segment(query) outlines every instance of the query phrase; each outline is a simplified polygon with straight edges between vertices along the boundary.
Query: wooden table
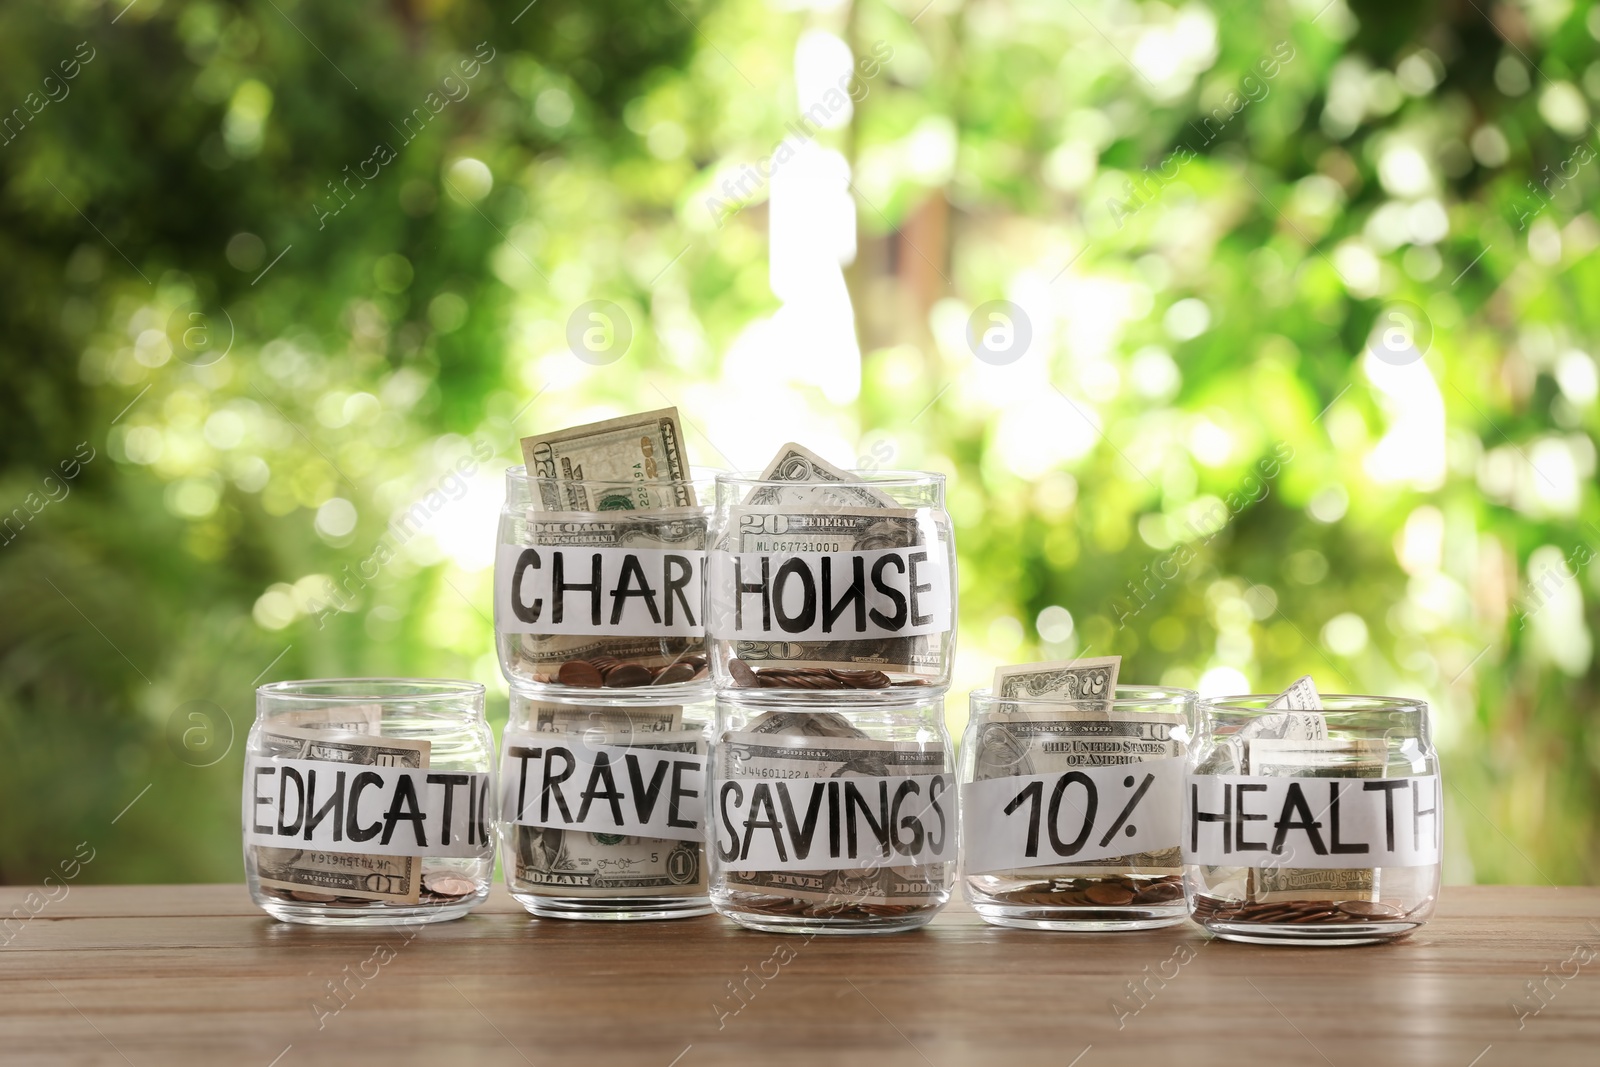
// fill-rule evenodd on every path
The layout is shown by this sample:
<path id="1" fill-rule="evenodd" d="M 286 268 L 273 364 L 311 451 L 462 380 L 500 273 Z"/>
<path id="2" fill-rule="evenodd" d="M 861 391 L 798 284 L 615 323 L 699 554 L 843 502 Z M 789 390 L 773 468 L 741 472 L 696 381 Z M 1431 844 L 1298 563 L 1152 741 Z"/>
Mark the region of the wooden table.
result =
<path id="1" fill-rule="evenodd" d="M 409 930 L 315 929 L 274 922 L 251 905 L 242 886 L 78 886 L 0 936 L 0 1063 L 158 1065 L 446 1064 L 695 1067 L 711 1064 L 873 1063 L 909 1067 L 1294 1063 L 1300 1065 L 1438 1064 L 1459 1067 L 1600 1063 L 1600 888 L 1448 888 L 1434 923 L 1397 945 L 1341 949 L 1262 948 L 1204 939 L 1194 927 L 1099 936 L 1029 933 L 988 927 L 958 902 L 924 932 L 869 938 L 804 938 L 746 932 L 717 917 L 629 925 L 531 920 L 501 891 L 468 919 Z M 0 916 L 24 906 L 28 889 L 0 888 Z M 1528 988 L 1529 981 L 1544 981 L 1543 1008 Z"/>

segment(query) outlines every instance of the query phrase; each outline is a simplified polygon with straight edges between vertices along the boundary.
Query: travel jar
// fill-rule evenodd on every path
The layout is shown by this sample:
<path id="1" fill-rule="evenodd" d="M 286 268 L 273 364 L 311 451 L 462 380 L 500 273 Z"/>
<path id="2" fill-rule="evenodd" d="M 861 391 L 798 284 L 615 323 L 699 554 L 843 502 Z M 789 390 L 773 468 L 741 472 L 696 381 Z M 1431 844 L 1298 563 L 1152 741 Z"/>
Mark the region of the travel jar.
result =
<path id="1" fill-rule="evenodd" d="M 1431 739 L 1428 704 L 1411 698 L 1323 695 L 1319 710 L 1289 712 L 1269 706 L 1276 697 L 1255 695 L 1200 700 L 1183 793 L 1182 846 L 1189 917 L 1219 937 L 1246 942 L 1351 945 L 1399 938 L 1425 923 L 1433 912 L 1440 884 L 1443 804 L 1439 764 Z"/>
<path id="2" fill-rule="evenodd" d="M 461 917 L 487 897 L 493 868 L 495 806 L 493 737 L 484 717 L 484 686 L 472 682 L 381 678 L 277 682 L 257 688 L 257 715 L 247 740 L 242 811 L 246 881 L 253 900 L 276 919 L 302 923 L 368 925 L 441 921 Z"/>
<path id="3" fill-rule="evenodd" d="M 542 918 L 613 920 L 665 919 L 709 914 L 708 873 L 705 858 L 705 768 L 708 734 L 714 712 L 709 686 L 665 704 L 655 689 L 625 690 L 597 689 L 587 695 L 513 689 L 502 746 L 501 801 L 502 860 L 508 889 L 525 910 Z"/>

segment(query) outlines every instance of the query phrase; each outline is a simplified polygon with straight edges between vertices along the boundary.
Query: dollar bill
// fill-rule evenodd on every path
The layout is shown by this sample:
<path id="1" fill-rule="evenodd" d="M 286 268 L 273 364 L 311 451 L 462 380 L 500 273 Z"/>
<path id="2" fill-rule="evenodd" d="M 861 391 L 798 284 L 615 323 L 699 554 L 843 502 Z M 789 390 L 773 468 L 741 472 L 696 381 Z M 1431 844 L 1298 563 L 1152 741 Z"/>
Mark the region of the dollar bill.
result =
<path id="1" fill-rule="evenodd" d="M 258 877 L 262 887 L 296 891 L 307 891 L 381 902 L 417 904 L 422 886 L 422 856 L 391 856 L 339 853 L 316 849 L 303 850 L 251 845 Z M 343 724 L 313 723 L 306 726 L 279 726 L 276 721 L 259 736 L 259 758 L 330 761 L 365 766 L 425 769 L 429 764 L 431 745 L 428 741 L 376 736 L 376 730 L 344 730 Z M 368 721 L 369 714 L 360 706 L 350 709 L 318 709 L 315 714 L 359 724 Z M 371 733 L 366 739 L 341 734 Z M 362 710 L 362 716 L 352 717 L 348 712 Z"/>
<path id="2" fill-rule="evenodd" d="M 892 548 L 909 548 L 928 543 L 916 510 L 895 508 L 822 510 L 810 511 L 792 507 L 738 507 L 732 510 L 719 549 L 726 552 L 776 554 L 861 552 Z M 870 669 L 918 674 L 939 674 L 947 634 L 927 634 L 904 637 L 790 641 L 733 641 L 734 655 L 752 667 Z"/>
<path id="3" fill-rule="evenodd" d="M 992 691 L 996 699 L 1074 701 L 1073 708 L 1052 709 L 997 703 L 995 715 L 975 735 L 974 780 L 1065 772 L 1086 767 L 1123 765 L 1184 755 L 1185 748 L 1173 731 L 1184 724 L 1184 716 L 1176 713 L 1116 712 L 1111 705 L 1120 669 L 1120 656 L 997 667 Z M 1177 845 L 1167 849 L 1016 872 L 1030 878 L 1069 877 L 1104 874 L 1169 876 L 1178 873 L 1181 861 Z"/>
<path id="4" fill-rule="evenodd" d="M 1046 699 L 1069 701 L 1086 701 L 1107 704 L 1113 699 L 1120 668 L 1120 656 L 1103 657 L 996 667 L 991 690 L 996 701 Z M 1013 713 L 1017 710 L 1016 705 L 1002 711 Z"/>
<path id="5" fill-rule="evenodd" d="M 696 506 L 677 409 L 666 408 L 523 438 L 520 442 L 528 474 L 540 480 L 536 506 L 544 510 L 595 512 Z"/>
<path id="6" fill-rule="evenodd" d="M 854 475 L 832 465 L 801 445 L 791 442 L 781 447 L 762 475 L 762 481 L 794 483 L 790 485 L 764 485 L 754 488 L 743 504 L 760 506 L 857 507 L 895 507 L 895 501 L 886 494 L 869 486 L 858 484 L 839 484 L 854 481 Z"/>
<path id="7" fill-rule="evenodd" d="M 683 728 L 683 708 L 676 705 L 632 706 L 570 704 L 533 701 L 527 705 L 527 721 L 533 731 L 541 733 L 576 734 L 594 733 L 609 738 L 596 743 L 613 744 L 627 744 L 629 737 L 675 732 Z"/>
<path id="8" fill-rule="evenodd" d="M 272 717 L 271 728 L 290 727 L 327 731 L 339 731 L 364 735 L 378 735 L 381 729 L 382 709 L 379 704 L 361 704 L 349 706 L 309 709 L 283 713 Z"/>
<path id="9" fill-rule="evenodd" d="M 613 898 L 704 895 L 708 890 L 702 843 L 516 824 L 510 825 L 512 875 L 516 889 L 547 896 Z M 698 731 L 683 731 L 683 707 L 670 705 L 627 707 L 532 702 L 527 709 L 527 723 L 535 733 L 579 735 L 589 744 L 704 754 L 704 744 Z M 513 733 L 506 742 L 512 756 L 520 755 Z"/>
<path id="10" fill-rule="evenodd" d="M 1296 740 L 1310 741 L 1323 740 L 1328 737 L 1325 717 L 1321 714 L 1322 702 L 1311 676 L 1302 676 L 1268 705 L 1268 709 L 1290 709 L 1270 714 L 1257 716 L 1240 729 L 1236 736 L 1246 742 L 1257 739 Z"/>
<path id="11" fill-rule="evenodd" d="M 854 726 L 843 715 L 833 712 L 804 712 L 775 711 L 762 714 L 752 719 L 745 727 L 743 732 L 758 734 L 783 734 L 799 736 L 841 738 L 867 738 L 868 734 Z"/>
<path id="12" fill-rule="evenodd" d="M 1298 679 L 1272 702 L 1269 707 L 1306 711 L 1311 710 L 1322 710 L 1322 704 L 1320 695 L 1311 676 L 1307 675 Z"/>
<path id="13" fill-rule="evenodd" d="M 1386 767 L 1386 743 L 1382 738 L 1324 739 L 1255 738 L 1248 742 L 1249 773 L 1253 775 L 1307 778 L 1382 778 Z M 1378 900 L 1379 872 L 1371 868 L 1305 868 L 1277 867 L 1251 869 L 1252 900 Z M 1319 811 L 1314 814 L 1321 820 L 1328 813 Z"/>
<path id="14" fill-rule="evenodd" d="M 718 747 L 718 779 L 757 778 L 778 780 L 829 779 L 856 776 L 883 777 L 937 774 L 945 768 L 946 754 L 942 746 L 872 740 L 864 737 L 834 737 L 822 739 L 803 733 L 803 727 L 793 723 L 794 729 L 777 732 L 729 731 Z M 954 863 L 942 862 L 919 866 L 880 866 L 842 870 L 796 871 L 724 871 L 723 878 L 728 887 L 772 896 L 835 905 L 853 904 L 926 905 L 948 888 L 954 872 Z M 948 820 L 946 834 L 956 831 L 955 820 Z M 933 822 L 930 812 L 920 813 L 921 818 Z"/>
<path id="15" fill-rule="evenodd" d="M 674 509 L 629 512 L 566 512 L 530 510 L 521 539 L 523 545 L 542 547 L 588 547 L 687 551 L 702 551 L 706 546 L 708 518 L 703 512 Z M 673 663 L 689 652 L 704 652 L 708 646 L 705 636 L 610 636 L 525 633 L 516 635 L 514 651 L 530 672 L 551 677 L 566 661 L 601 656 L 651 666 Z"/>

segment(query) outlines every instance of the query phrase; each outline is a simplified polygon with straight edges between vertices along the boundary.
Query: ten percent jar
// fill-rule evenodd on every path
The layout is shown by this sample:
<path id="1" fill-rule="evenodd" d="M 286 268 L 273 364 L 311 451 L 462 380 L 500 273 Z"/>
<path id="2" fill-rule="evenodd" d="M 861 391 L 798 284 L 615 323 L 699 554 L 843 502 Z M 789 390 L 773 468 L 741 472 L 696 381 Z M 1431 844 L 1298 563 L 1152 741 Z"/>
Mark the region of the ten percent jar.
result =
<path id="1" fill-rule="evenodd" d="M 1255 943 L 1360 944 L 1399 938 L 1425 923 L 1432 914 L 1439 888 L 1443 806 L 1438 761 L 1431 741 L 1428 708 L 1423 701 L 1387 697 L 1323 695 L 1321 710 L 1288 714 L 1270 707 L 1274 695 L 1202 699 L 1184 789 L 1182 834 L 1186 892 L 1191 918 L 1219 937 Z"/>
<path id="2" fill-rule="evenodd" d="M 996 700 L 988 688 L 970 694 L 970 718 L 963 739 L 960 770 L 965 894 L 975 911 L 988 922 L 1002 926 L 1061 931 L 1105 931 L 1150 929 L 1182 922 L 1186 915 L 1179 848 L 1181 790 L 1196 693 L 1182 689 L 1121 685 L 1111 701 L 1031 698 Z"/>
<path id="3" fill-rule="evenodd" d="M 956 556 L 951 521 L 944 507 L 945 477 L 928 472 L 850 471 L 850 480 L 819 482 L 768 480 L 746 474 L 721 474 L 716 478 L 716 508 L 709 539 L 707 599 L 713 673 L 718 687 L 851 691 L 857 695 L 894 687 L 948 687 L 954 654 L 957 611 Z"/>
<path id="4" fill-rule="evenodd" d="M 713 706 L 708 686 L 694 700 L 664 705 L 655 691 L 601 690 L 581 697 L 513 689 L 503 742 L 501 824 L 503 867 L 510 892 L 530 913 L 543 918 L 634 920 L 680 918 L 711 913 L 704 853 L 705 759 Z"/>
<path id="5" fill-rule="evenodd" d="M 495 807 L 493 737 L 484 717 L 484 686 L 472 682 L 399 679 L 340 679 L 278 682 L 257 688 L 257 718 L 249 734 L 243 788 L 244 861 L 248 886 L 254 901 L 277 919 L 304 923 L 366 925 L 433 922 L 461 917 L 487 897 L 492 874 Z"/>
<path id="6" fill-rule="evenodd" d="M 784 933 L 886 933 L 923 927 L 948 901 L 958 858 L 959 818 L 953 759 L 940 692 L 898 690 L 895 703 L 845 704 L 834 693 L 756 690 L 720 692 L 708 770 L 709 844 L 712 902 L 719 913 L 751 929 Z"/>
<path id="7" fill-rule="evenodd" d="M 715 490 L 713 470 L 691 468 L 689 481 L 645 483 L 562 479 L 529 475 L 522 465 L 506 470 L 507 493 L 499 525 L 495 580 L 495 623 L 497 650 L 505 678 L 531 691 L 582 693 L 592 689 L 659 688 L 685 693 L 706 682 L 708 668 L 704 603 L 704 561 Z M 657 702 L 670 703 L 679 698 L 669 693 Z"/>

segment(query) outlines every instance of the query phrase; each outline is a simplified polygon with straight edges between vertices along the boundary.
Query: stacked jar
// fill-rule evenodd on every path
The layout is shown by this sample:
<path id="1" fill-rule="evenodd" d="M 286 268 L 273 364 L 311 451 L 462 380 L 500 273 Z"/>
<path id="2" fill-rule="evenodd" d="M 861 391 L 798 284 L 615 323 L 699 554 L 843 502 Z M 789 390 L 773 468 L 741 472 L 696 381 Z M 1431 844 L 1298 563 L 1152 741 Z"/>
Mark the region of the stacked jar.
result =
<path id="1" fill-rule="evenodd" d="M 957 616 L 954 543 L 941 475 L 926 472 L 850 471 L 833 468 L 798 446 L 787 446 L 764 473 L 718 475 L 707 562 L 707 614 L 716 705 L 707 782 L 711 902 L 718 912 L 747 927 L 773 932 L 860 933 L 913 929 L 928 923 L 949 899 L 960 841 L 953 752 L 942 709 L 951 674 Z"/>
<path id="2" fill-rule="evenodd" d="M 510 712 L 502 743 L 500 826 L 505 874 L 511 894 L 533 915 L 548 918 L 619 920 L 685 917 L 710 913 L 703 821 L 707 735 L 713 712 L 703 602 L 705 548 L 714 495 L 711 473 L 696 469 L 646 478 L 584 479 L 569 465 L 559 470 L 510 468 L 497 549 L 495 623 L 499 659 L 510 688 Z"/>

